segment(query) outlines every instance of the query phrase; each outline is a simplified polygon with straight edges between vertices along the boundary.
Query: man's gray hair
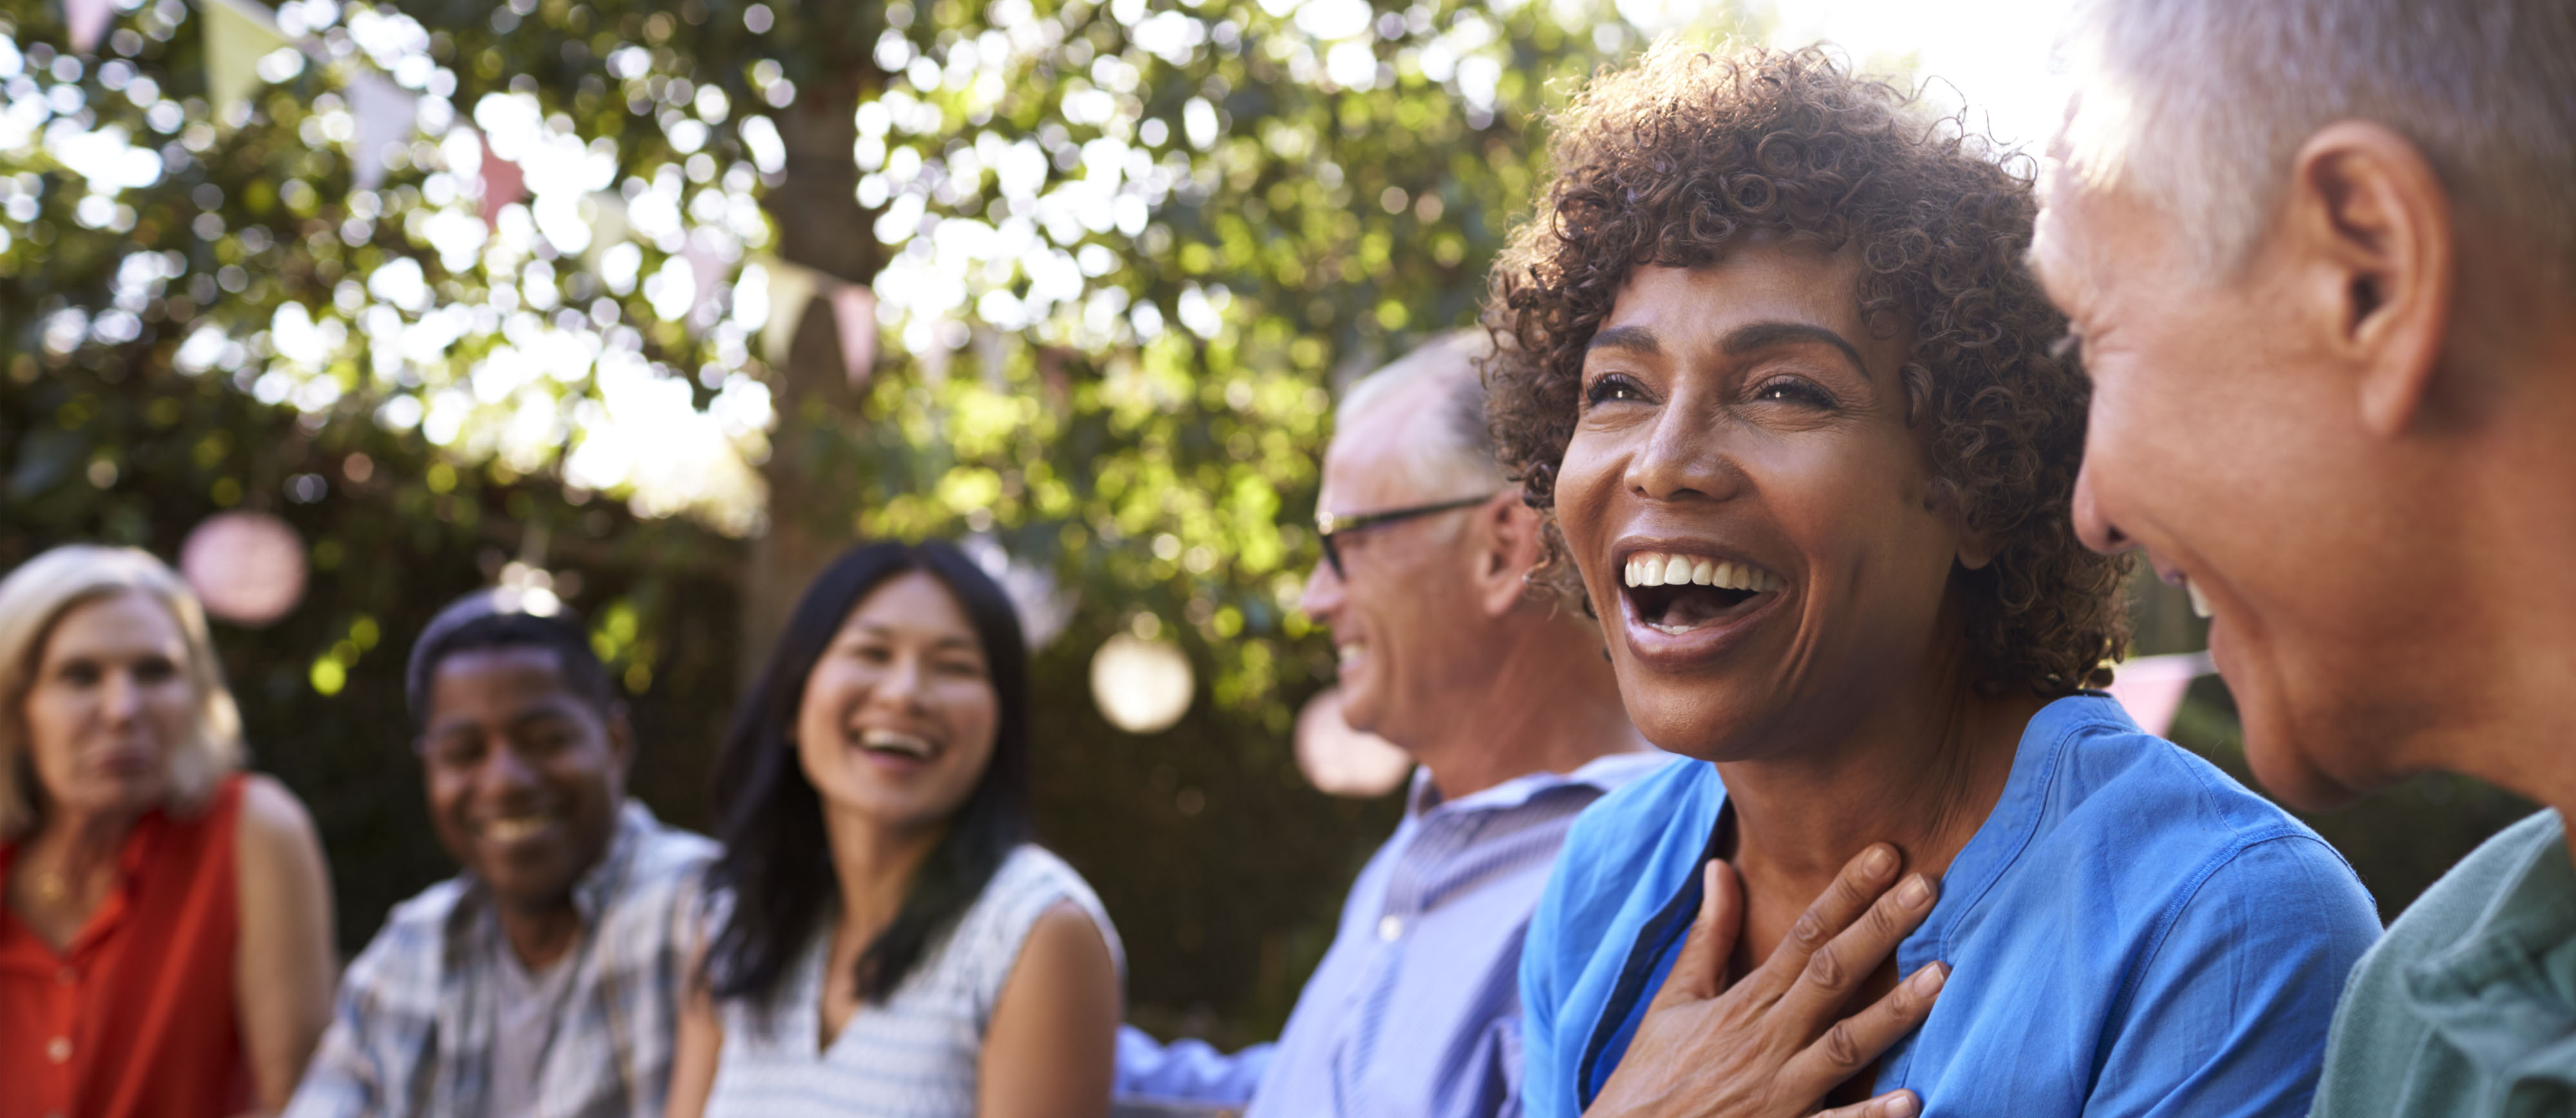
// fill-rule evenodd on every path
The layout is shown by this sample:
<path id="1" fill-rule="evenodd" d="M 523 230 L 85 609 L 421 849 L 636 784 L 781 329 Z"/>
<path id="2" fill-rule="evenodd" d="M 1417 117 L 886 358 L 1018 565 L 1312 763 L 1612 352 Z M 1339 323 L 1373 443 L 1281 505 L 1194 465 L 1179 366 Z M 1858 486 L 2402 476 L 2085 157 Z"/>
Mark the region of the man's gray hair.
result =
<path id="1" fill-rule="evenodd" d="M 1446 496 L 1466 497 L 1500 488 L 1504 481 L 1486 421 L 1486 389 L 1477 363 L 1491 352 L 1491 338 L 1480 328 L 1443 334 L 1361 379 L 1346 390 L 1336 410 L 1336 430 L 1347 429 L 1353 419 L 1376 408 L 1414 386 L 1435 380 L 1441 387 L 1436 413 L 1417 418 L 1403 453 L 1428 500 Z"/>
<path id="2" fill-rule="evenodd" d="M 2299 146 L 2329 123 L 2357 119 L 2386 125 L 2414 142 L 2460 204 L 2530 247 L 2534 260 L 2563 284 L 2576 274 L 2576 3 L 2569 0 L 2087 0 L 2074 15 L 2060 58 L 2078 89 L 2064 137 L 2066 159 L 2088 188 L 2124 187 L 2191 228 L 2202 268 L 2219 273 L 2240 265 L 2269 224 Z"/>

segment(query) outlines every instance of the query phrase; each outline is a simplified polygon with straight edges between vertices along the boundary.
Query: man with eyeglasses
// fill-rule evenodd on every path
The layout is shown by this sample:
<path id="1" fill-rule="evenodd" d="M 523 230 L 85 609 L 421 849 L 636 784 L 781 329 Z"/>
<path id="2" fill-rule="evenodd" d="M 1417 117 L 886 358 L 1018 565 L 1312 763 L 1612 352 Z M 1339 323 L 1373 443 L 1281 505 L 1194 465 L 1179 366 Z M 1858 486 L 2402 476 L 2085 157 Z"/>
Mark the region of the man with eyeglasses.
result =
<path id="1" fill-rule="evenodd" d="M 1517 1112 L 1519 1070 L 1517 970 L 1523 931 L 1574 816 L 1604 793 L 1670 760 L 1646 748 L 1628 721 L 1595 624 L 1530 580 L 1544 556 L 1541 516 L 1521 502 L 1493 459 L 1476 361 L 1489 345 L 1481 331 L 1447 335 L 1360 381 L 1345 394 L 1323 465 L 1318 521 L 1324 559 L 1308 579 L 1302 607 L 1333 634 L 1344 719 L 1405 749 L 1417 762 L 1401 825 L 1361 872 L 1346 901 L 1334 943 L 1308 982 L 1276 1047 L 1224 1059 L 1198 1047 L 1184 1060 L 1131 1032 L 1121 1040 L 1121 1094 L 1221 1098 L 1228 1072 L 1238 1083 L 1246 1060 L 1269 1059 L 1250 1100 L 1249 1118 L 1357 1115 L 1485 1116 Z"/>
<path id="2" fill-rule="evenodd" d="M 487 589 L 448 606 L 413 646 L 406 680 L 433 827 L 464 871 L 399 906 L 342 979 L 335 1017 L 284 1118 L 397 1118 L 414 1115 L 659 1118 L 667 1089 L 679 991 L 695 921 L 696 883 L 715 846 L 704 838 L 664 826 L 623 791 L 634 747 L 624 708 L 582 628 L 563 615 L 528 612 L 512 591 Z"/>

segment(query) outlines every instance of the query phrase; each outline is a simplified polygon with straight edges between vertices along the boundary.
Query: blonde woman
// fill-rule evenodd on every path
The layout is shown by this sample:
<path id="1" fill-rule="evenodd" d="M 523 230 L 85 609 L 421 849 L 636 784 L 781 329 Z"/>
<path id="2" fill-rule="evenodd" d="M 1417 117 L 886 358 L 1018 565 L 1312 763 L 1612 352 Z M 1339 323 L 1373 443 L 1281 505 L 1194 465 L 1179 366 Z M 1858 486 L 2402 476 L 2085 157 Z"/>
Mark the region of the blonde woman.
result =
<path id="1" fill-rule="evenodd" d="M 0 1118 L 77 1114 L 89 1118 L 214 1118 L 281 1108 L 328 1019 L 333 973 L 331 899 L 320 845 L 303 806 L 274 780 L 242 774 L 238 711 L 223 683 L 200 605 L 167 566 L 140 550 L 78 545 L 45 552 L 0 582 L 0 948 Z"/>

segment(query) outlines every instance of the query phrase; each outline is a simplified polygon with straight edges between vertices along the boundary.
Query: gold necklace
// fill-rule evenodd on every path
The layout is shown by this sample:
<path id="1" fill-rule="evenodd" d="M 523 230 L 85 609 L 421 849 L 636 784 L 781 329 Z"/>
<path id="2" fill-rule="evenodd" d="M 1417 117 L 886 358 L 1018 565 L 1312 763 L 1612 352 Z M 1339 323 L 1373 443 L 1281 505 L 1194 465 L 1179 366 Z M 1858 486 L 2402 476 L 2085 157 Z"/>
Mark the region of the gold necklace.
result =
<path id="1" fill-rule="evenodd" d="M 58 904 L 64 900 L 67 890 L 62 874 L 58 872 L 46 872 L 37 874 L 35 885 L 38 898 L 42 903 L 49 905 Z"/>

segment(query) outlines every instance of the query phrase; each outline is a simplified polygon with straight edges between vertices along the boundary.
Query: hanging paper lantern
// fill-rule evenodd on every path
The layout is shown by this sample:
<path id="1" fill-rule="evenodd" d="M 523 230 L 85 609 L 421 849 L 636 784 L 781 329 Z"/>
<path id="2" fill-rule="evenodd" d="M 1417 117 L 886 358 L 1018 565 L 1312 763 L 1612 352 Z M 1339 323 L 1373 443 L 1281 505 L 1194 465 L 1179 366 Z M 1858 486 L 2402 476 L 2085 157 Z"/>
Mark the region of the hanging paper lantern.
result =
<path id="1" fill-rule="evenodd" d="M 1110 723 L 1130 733 L 1147 734 L 1162 731 L 1177 722 L 1190 706 L 1195 685 L 1192 670 L 1185 653 L 1169 642 L 1123 632 L 1110 637 L 1096 653 L 1091 665 L 1091 684 L 1095 702 Z"/>
<path id="2" fill-rule="evenodd" d="M 2106 690 L 2125 707 L 2134 721 L 2148 733 L 2167 737 L 2174 718 L 2192 681 L 2215 670 L 2209 654 L 2205 652 L 2152 656 L 2129 660 L 2116 666 L 2115 681 Z"/>
<path id="3" fill-rule="evenodd" d="M 271 514 L 235 510 L 215 515 L 200 523 L 185 540 L 180 555 L 180 570 L 210 616 L 249 627 L 265 626 L 285 616 L 301 598 L 307 578 L 304 544 L 291 526 Z"/>
<path id="4" fill-rule="evenodd" d="M 1374 798 L 1390 792 L 1403 783 L 1415 765 L 1411 756 L 1385 739 L 1353 729 L 1344 720 L 1338 688 L 1329 688 L 1317 694 L 1300 710 L 1295 729 L 1294 752 L 1300 770 L 1314 787 L 1330 795 L 1357 798 Z"/>

